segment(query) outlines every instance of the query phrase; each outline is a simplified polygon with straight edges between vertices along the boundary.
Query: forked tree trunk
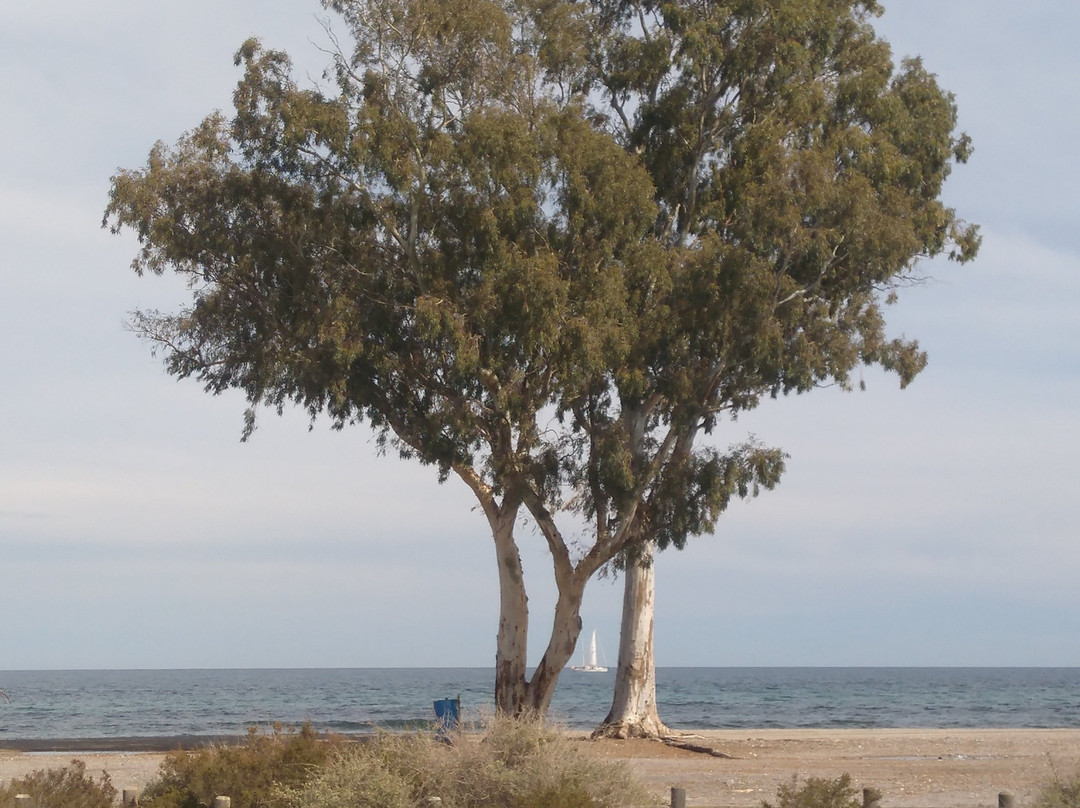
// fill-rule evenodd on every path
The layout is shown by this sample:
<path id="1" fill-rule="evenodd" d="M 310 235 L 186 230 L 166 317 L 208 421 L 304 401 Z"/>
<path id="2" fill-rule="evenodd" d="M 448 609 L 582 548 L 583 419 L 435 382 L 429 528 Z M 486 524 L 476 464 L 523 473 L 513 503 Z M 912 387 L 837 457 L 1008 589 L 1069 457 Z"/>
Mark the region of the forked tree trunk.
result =
<path id="1" fill-rule="evenodd" d="M 515 514 L 506 513 L 490 520 L 495 544 L 499 573 L 500 599 L 500 615 L 497 645 L 495 683 L 495 705 L 498 713 L 511 716 L 544 716 L 549 708 L 560 674 L 571 657 L 581 630 L 580 606 L 587 577 L 571 569 L 556 568 L 556 581 L 559 592 L 548 646 L 531 679 L 527 678 L 528 601 L 521 558 L 513 533 Z"/>
<path id="2" fill-rule="evenodd" d="M 594 733 L 594 737 L 628 738 L 633 737 L 660 738 L 671 734 L 658 715 L 656 695 L 655 661 L 653 643 L 653 632 L 655 597 L 655 568 L 653 562 L 654 547 L 650 544 L 642 553 L 641 561 L 627 564 L 624 576 L 624 595 L 617 671 L 611 710 L 601 726 Z"/>
<path id="3" fill-rule="evenodd" d="M 527 625 L 527 610 L 523 611 L 525 600 L 524 586 L 520 586 L 520 597 L 507 597 L 507 590 L 518 590 L 516 582 L 509 582 L 510 586 L 504 589 L 496 674 L 496 708 L 499 713 L 519 717 L 525 716 L 542 717 L 547 714 L 560 675 L 571 657 L 581 630 L 580 608 L 583 587 L 575 579 L 569 586 L 561 585 L 548 646 L 530 679 L 526 677 L 526 632 L 515 615 L 523 613 Z"/>

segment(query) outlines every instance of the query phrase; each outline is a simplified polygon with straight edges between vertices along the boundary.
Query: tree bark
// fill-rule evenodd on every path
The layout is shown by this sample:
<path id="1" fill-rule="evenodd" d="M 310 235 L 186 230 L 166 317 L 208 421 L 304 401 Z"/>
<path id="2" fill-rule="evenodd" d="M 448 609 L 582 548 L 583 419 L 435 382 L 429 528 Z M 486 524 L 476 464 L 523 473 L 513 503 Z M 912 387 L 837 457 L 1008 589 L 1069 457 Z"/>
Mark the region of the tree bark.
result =
<path id="1" fill-rule="evenodd" d="M 500 596 L 500 613 L 497 641 L 495 681 L 495 704 L 497 712 L 507 715 L 521 715 L 528 701 L 529 687 L 527 676 L 528 601 L 521 558 L 513 533 L 517 510 L 512 508 L 512 513 L 503 512 L 490 520 L 497 558 Z"/>
<path id="2" fill-rule="evenodd" d="M 572 656 L 581 632 L 582 622 L 580 616 L 580 609 L 583 597 L 584 583 L 576 574 L 565 580 L 557 580 L 559 592 L 549 644 L 529 684 L 529 699 L 528 710 L 537 715 L 545 715 L 553 697 L 559 676 Z"/>
<path id="3" fill-rule="evenodd" d="M 655 591 L 654 546 L 650 543 L 642 550 L 641 559 L 628 563 L 624 576 L 624 593 L 618 662 L 612 706 L 607 717 L 594 733 L 594 737 L 636 738 L 661 738 L 672 734 L 659 717 L 656 700 L 656 685 L 653 634 Z"/>
<path id="4" fill-rule="evenodd" d="M 499 576 L 500 600 L 500 613 L 497 643 L 495 682 L 495 704 L 497 713 L 518 717 L 528 715 L 544 717 L 549 707 L 561 672 L 571 658 L 581 630 L 580 609 L 588 576 L 569 566 L 556 564 L 555 574 L 558 593 L 549 644 L 531 679 L 527 677 L 528 601 L 521 558 L 513 533 L 517 510 L 504 503 L 503 508 L 490 514 L 489 518 L 495 545 Z"/>

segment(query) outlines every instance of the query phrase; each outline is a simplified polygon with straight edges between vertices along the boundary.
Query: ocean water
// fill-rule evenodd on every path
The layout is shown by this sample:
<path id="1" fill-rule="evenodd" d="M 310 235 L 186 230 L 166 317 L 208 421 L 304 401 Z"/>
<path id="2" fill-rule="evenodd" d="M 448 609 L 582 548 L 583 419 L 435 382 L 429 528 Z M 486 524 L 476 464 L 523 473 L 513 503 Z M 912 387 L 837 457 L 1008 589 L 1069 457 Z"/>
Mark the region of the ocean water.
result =
<path id="1" fill-rule="evenodd" d="M 293 726 L 309 722 L 318 729 L 350 733 L 421 726 L 434 721 L 433 700 L 461 695 L 465 721 L 492 715 L 493 670 L 481 669 L 335 669 L 0 671 L 0 686 L 11 702 L 0 701 L 0 747 L 5 739 L 96 738 L 193 735 L 240 736 L 251 726 L 268 727 L 276 722 Z M 955 728 L 1080 727 L 1080 668 L 660 668 L 657 672 L 657 693 L 661 717 L 672 727 L 682 729 L 880 727 Z M 551 709 L 552 716 L 568 728 L 589 729 L 600 723 L 608 711 L 614 674 L 567 672 L 562 675 Z"/>

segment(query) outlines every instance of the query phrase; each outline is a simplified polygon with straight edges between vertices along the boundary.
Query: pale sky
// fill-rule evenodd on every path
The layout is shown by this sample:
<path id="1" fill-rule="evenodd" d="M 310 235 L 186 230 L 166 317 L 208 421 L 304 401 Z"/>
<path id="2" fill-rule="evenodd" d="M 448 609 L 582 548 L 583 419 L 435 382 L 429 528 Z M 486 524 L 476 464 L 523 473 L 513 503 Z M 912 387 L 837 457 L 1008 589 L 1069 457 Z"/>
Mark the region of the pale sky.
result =
<path id="1" fill-rule="evenodd" d="M 292 53 L 301 71 L 317 77 L 325 60 L 314 43 L 326 43 L 316 0 L 195 0 L 171 2 L 37 0 L 0 5 L 0 582 L 0 669 L 207 667 L 486 666 L 493 664 L 498 603 L 494 558 L 487 526 L 460 481 L 438 485 L 432 470 L 382 457 L 363 428 L 337 433 L 296 413 L 263 416 L 254 439 L 241 445 L 243 400 L 236 394 L 210 398 L 194 382 L 176 382 L 123 325 L 129 310 L 176 306 L 184 297 L 178 282 L 133 276 L 134 241 L 99 229 L 111 174 L 143 163 L 154 140 L 172 141 L 214 108 L 228 109 L 237 74 L 231 55 L 249 34 Z M 789 471 L 778 489 L 726 513 L 715 533 L 658 559 L 657 662 L 663 665 L 1080 665 L 1080 234 L 1080 165 L 1075 148 L 1080 121 L 1080 5 L 1069 0 L 892 0 L 878 26 L 898 57 L 917 54 L 958 99 L 962 127 L 974 138 L 975 155 L 950 178 L 945 196 L 964 218 L 982 224 L 985 244 L 975 264 L 927 266 L 932 282 L 906 291 L 890 313 L 891 331 L 917 337 L 930 354 L 930 367 L 905 391 L 877 372 L 867 372 L 865 394 L 827 390 L 766 405 L 718 434 L 725 445 L 751 433 L 790 452 Z M 553 599 L 549 567 L 538 535 L 522 531 L 533 613 L 532 663 L 546 644 Z M 598 579 L 587 592 L 582 617 L 614 662 L 622 585 Z"/>

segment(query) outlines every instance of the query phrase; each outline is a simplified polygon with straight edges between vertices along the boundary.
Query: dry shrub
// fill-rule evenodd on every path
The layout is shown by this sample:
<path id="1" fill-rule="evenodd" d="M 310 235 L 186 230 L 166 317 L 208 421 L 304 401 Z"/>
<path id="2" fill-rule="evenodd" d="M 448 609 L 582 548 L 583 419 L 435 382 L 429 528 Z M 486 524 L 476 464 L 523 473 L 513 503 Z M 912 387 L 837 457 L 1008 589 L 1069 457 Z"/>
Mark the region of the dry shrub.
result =
<path id="1" fill-rule="evenodd" d="M 411 808 L 413 790 L 409 781 L 410 769 L 420 763 L 418 753 L 423 751 L 423 744 L 389 736 L 375 741 L 363 743 L 340 749 L 306 782 L 294 786 L 280 785 L 274 790 L 273 805 L 284 808 Z"/>
<path id="2" fill-rule="evenodd" d="M 251 728 L 244 744 L 235 746 L 216 745 L 190 752 L 179 750 L 168 754 L 162 764 L 160 776 L 147 786 L 140 798 L 140 804 L 146 808 L 195 808 L 211 805 L 215 796 L 224 795 L 231 797 L 232 808 L 267 808 L 274 787 L 296 785 L 308 778 L 327 761 L 337 740 L 317 734 L 309 725 L 297 731 L 287 731 L 276 725 L 271 734 L 260 734 L 255 728 Z"/>
<path id="3" fill-rule="evenodd" d="M 800 788 L 797 776 L 793 776 L 789 782 L 779 785 L 777 793 L 777 808 L 863 808 L 862 795 L 852 786 L 850 776 L 846 773 L 834 779 L 818 778 L 808 778 Z M 870 799 L 880 799 L 880 793 L 872 789 Z M 775 808 L 768 801 L 762 801 L 762 808 Z"/>
<path id="4" fill-rule="evenodd" d="M 1058 772 L 1056 766 L 1052 766 L 1053 770 L 1053 779 L 1042 787 L 1035 803 L 1035 808 L 1080 808 L 1080 770 L 1069 777 L 1063 777 Z"/>
<path id="5" fill-rule="evenodd" d="M 429 735 L 381 735 L 369 742 L 339 749 L 319 774 L 299 786 L 277 789 L 276 802 L 282 808 L 402 808 L 423 804 L 430 797 L 440 797 L 443 808 L 604 808 L 652 804 L 652 800 L 622 764 L 595 759 L 567 740 L 566 736 L 534 720 L 495 719 L 480 737 L 458 735 L 452 745 L 442 744 Z"/>
<path id="6" fill-rule="evenodd" d="M 15 806 L 14 797 L 19 794 L 29 794 L 33 799 L 33 804 L 43 808 L 111 808 L 117 793 L 107 773 L 103 771 L 100 781 L 86 774 L 86 766 L 82 761 L 75 759 L 67 767 L 38 770 L 13 780 L 6 787 L 0 788 L 0 806 Z"/>

